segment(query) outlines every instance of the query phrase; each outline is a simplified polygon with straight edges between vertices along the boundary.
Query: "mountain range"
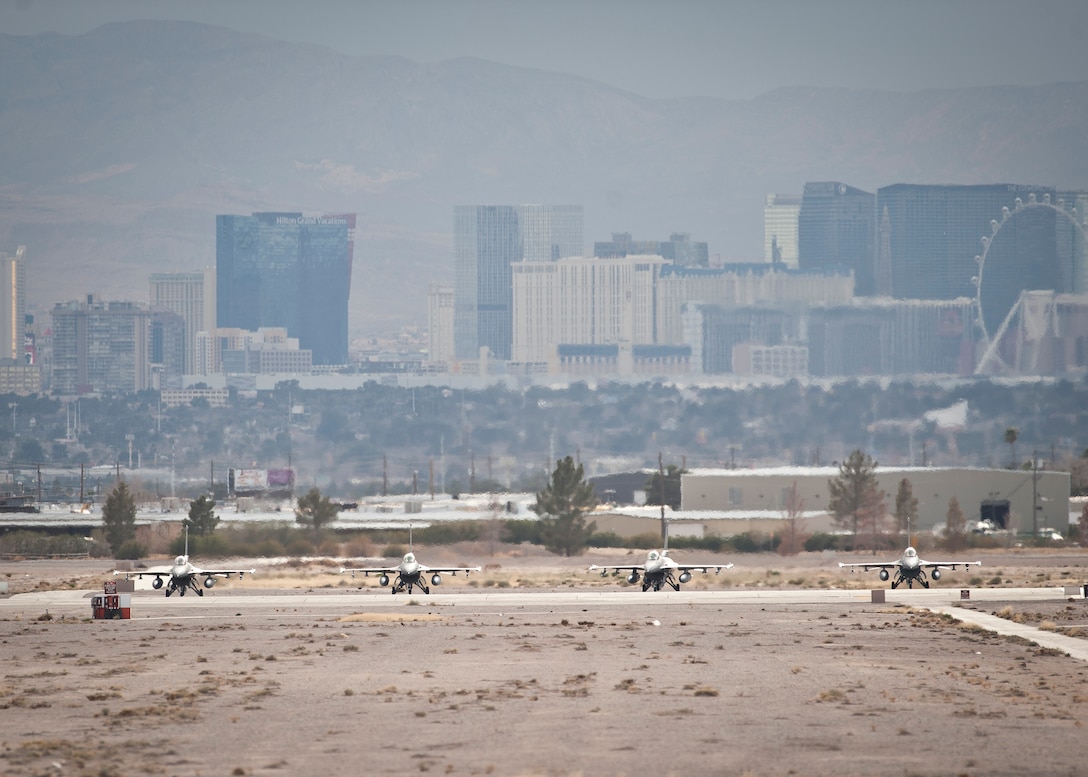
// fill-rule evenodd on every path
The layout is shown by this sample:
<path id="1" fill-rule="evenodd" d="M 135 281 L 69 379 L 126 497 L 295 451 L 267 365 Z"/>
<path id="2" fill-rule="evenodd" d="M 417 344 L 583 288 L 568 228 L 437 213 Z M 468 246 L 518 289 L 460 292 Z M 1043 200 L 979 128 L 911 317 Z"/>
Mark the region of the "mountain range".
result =
<path id="1" fill-rule="evenodd" d="M 800 194 L 805 181 L 836 180 L 870 191 L 896 183 L 964 184 L 1013 183 L 1088 190 L 1088 81 L 910 92 L 789 87 L 748 100 L 709 98 L 650 99 L 583 78 L 465 58 L 425 65 L 388 56 L 350 56 L 319 46 L 289 43 L 189 22 L 140 21 L 105 25 L 80 36 L 0 36 L 0 234 L 0 252 L 27 244 L 29 310 L 46 313 L 55 303 L 95 294 L 104 299 L 147 300 L 150 272 L 189 271 L 215 264 L 215 214 L 269 211 L 358 214 L 351 298 L 351 335 L 366 338 L 425 323 L 427 283 L 453 281 L 452 216 L 455 204 L 579 204 L 584 206 L 586 248 L 627 231 L 637 240 L 665 240 L 676 231 L 708 243 L 712 262 L 763 260 L 763 206 L 768 193 Z"/>

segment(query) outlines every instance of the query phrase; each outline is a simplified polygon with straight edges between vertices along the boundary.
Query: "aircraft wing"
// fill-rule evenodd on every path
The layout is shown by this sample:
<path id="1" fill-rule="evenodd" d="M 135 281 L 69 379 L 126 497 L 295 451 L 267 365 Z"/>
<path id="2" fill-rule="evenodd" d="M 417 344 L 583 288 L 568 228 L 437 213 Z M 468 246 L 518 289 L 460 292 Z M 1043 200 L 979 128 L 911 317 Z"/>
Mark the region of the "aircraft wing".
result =
<path id="1" fill-rule="evenodd" d="M 645 572 L 645 564 L 615 565 L 594 565 L 589 566 L 588 571 L 600 571 L 603 577 L 611 570 L 615 574 L 625 570 L 633 572 Z"/>
<path id="2" fill-rule="evenodd" d="M 851 563 L 839 562 L 839 568 L 860 568 L 864 571 L 868 571 L 874 569 L 888 569 L 900 567 L 899 561 L 892 561 L 890 562 Z"/>
<path id="3" fill-rule="evenodd" d="M 246 574 L 255 574 L 256 569 L 195 569 L 194 574 L 209 576 L 221 576 L 228 578 L 236 574 L 241 578 Z"/>
<path id="4" fill-rule="evenodd" d="M 681 571 L 697 571 L 707 573 L 712 569 L 717 573 L 724 569 L 729 569 L 735 566 L 731 563 L 719 564 L 680 564 L 678 563 L 675 568 Z"/>
<path id="5" fill-rule="evenodd" d="M 340 567 L 339 574 L 350 573 L 354 576 L 357 573 L 363 573 L 365 577 L 374 574 L 384 574 L 391 575 L 399 573 L 399 567 L 364 567 L 358 568 Z"/>
<path id="6" fill-rule="evenodd" d="M 127 579 L 134 577 L 138 579 L 142 578 L 143 576 L 162 577 L 170 577 L 172 573 L 168 570 L 164 571 L 149 571 L 145 570 L 141 571 L 128 571 L 114 570 L 112 575 L 117 576 L 122 575 Z"/>
<path id="7" fill-rule="evenodd" d="M 472 572 L 480 572 L 482 568 L 480 566 L 472 567 L 436 567 L 421 565 L 421 567 L 425 572 L 432 573 L 447 573 L 455 576 L 459 572 L 463 572 L 467 575 Z"/>
<path id="8" fill-rule="evenodd" d="M 930 569 L 943 568 L 955 569 L 959 566 L 981 565 L 981 561 L 928 561 L 922 560 L 919 566 Z"/>

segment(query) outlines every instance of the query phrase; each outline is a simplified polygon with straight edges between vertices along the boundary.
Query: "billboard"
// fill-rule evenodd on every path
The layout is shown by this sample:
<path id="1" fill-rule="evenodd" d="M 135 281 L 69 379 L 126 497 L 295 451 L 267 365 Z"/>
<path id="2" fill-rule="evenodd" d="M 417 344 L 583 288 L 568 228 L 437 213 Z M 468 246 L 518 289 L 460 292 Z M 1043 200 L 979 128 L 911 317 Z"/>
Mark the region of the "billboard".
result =
<path id="1" fill-rule="evenodd" d="M 294 485 L 294 471 L 290 468 L 277 468 L 275 469 L 230 469 L 228 475 L 228 491 L 236 495 L 253 495 L 283 493 L 290 493 Z"/>

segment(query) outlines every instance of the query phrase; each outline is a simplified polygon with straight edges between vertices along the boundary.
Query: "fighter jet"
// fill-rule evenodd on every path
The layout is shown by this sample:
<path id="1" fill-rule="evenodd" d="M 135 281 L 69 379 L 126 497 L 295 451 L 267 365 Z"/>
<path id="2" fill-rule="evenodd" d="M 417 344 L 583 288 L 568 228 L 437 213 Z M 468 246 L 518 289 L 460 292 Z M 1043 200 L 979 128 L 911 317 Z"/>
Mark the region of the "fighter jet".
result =
<path id="1" fill-rule="evenodd" d="M 227 578 L 237 574 L 240 580 L 246 573 L 254 574 L 256 569 L 201 569 L 190 562 L 188 554 L 188 534 L 186 529 L 185 553 L 176 557 L 173 566 L 167 571 L 144 571 L 130 572 L 114 571 L 114 575 L 124 574 L 126 579 L 133 577 L 153 576 L 152 587 L 157 590 L 166 586 L 165 594 L 168 598 L 175 590 L 183 597 L 187 590 L 194 590 L 198 596 L 203 596 L 204 592 L 198 583 L 198 577 L 203 576 L 203 587 L 209 589 L 215 585 L 217 575 Z"/>
<path id="2" fill-rule="evenodd" d="M 396 575 L 392 582 L 391 591 L 394 595 L 406 589 L 410 595 L 414 586 L 418 586 L 425 594 L 430 594 L 430 589 L 424 581 L 429 572 L 431 585 L 437 586 L 441 584 L 441 574 L 448 573 L 455 576 L 459 572 L 463 572 L 467 575 L 472 572 L 480 572 L 482 567 L 430 567 L 420 564 L 413 551 L 408 551 L 398 566 L 392 567 L 340 568 L 340 573 L 351 573 L 352 577 L 361 572 L 367 577 L 373 574 L 379 575 L 379 582 L 382 587 L 390 585 L 391 575 Z"/>
<path id="3" fill-rule="evenodd" d="M 599 571 L 602 577 L 606 577 L 611 569 L 614 576 L 623 570 L 629 570 L 626 580 L 632 586 L 642 581 L 642 592 L 651 589 L 659 592 L 665 584 L 669 585 L 676 591 L 680 591 L 680 585 L 691 581 L 691 571 L 707 572 L 713 568 L 716 574 L 722 570 L 732 568 L 733 563 L 719 564 L 679 564 L 670 557 L 668 548 L 660 550 L 650 550 L 644 564 L 616 565 L 590 565 L 589 571 Z"/>
<path id="4" fill-rule="evenodd" d="M 959 566 L 981 565 L 981 561 L 927 561 L 920 559 L 915 548 L 909 545 L 901 557 L 895 561 L 863 563 L 839 563 L 839 568 L 860 568 L 864 571 L 878 568 L 880 581 L 887 581 L 891 576 L 891 569 L 896 572 L 891 584 L 893 590 L 905 581 L 910 589 L 916 581 L 926 588 L 930 587 L 925 570 L 930 568 L 934 582 L 941 578 L 941 568 L 955 569 Z"/>

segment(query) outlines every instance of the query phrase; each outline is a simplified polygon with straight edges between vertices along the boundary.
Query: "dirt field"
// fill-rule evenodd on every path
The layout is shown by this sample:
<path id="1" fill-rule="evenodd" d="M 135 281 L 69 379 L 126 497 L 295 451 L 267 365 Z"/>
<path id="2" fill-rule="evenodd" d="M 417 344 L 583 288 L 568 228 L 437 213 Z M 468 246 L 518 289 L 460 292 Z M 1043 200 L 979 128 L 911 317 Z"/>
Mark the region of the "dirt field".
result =
<path id="1" fill-rule="evenodd" d="M 923 611 L 892 605 L 677 604 L 632 592 L 639 603 L 591 607 L 549 596 L 543 605 L 495 605 L 503 587 L 552 592 L 583 585 L 620 589 L 623 582 L 584 574 L 587 558 L 570 562 L 503 559 L 485 575 L 454 581 L 443 592 L 496 593 L 450 608 L 415 597 L 396 607 L 249 607 L 257 592 L 312 593 L 349 600 L 363 581 L 340 578 L 321 563 L 262 570 L 250 585 L 217 586 L 209 595 L 238 601 L 236 609 L 136 592 L 132 621 L 94 621 L 82 616 L 26 612 L 0 620 L 4 666 L 0 680 L 0 773 L 7 775 L 231 775 L 340 773 L 503 775 L 962 775 L 1087 774 L 1088 664 L 1022 640 L 1002 637 Z M 751 559 L 708 583 L 713 589 L 818 580 L 828 559 Z M 985 610 L 1075 635 L 1088 627 L 1088 606 L 1081 597 L 1051 602 L 986 604 Z M 1043 574 L 1049 587 L 1081 579 L 1085 559 L 1074 554 L 994 559 L 983 568 L 1004 580 Z M 21 562 L 0 567 L 4 578 L 34 591 L 62 569 L 61 586 L 98 591 L 108 564 L 89 570 L 55 562 Z M 839 582 L 879 587 L 874 573 L 862 578 L 845 573 Z M 940 581 L 953 589 L 967 580 L 958 572 Z"/>

